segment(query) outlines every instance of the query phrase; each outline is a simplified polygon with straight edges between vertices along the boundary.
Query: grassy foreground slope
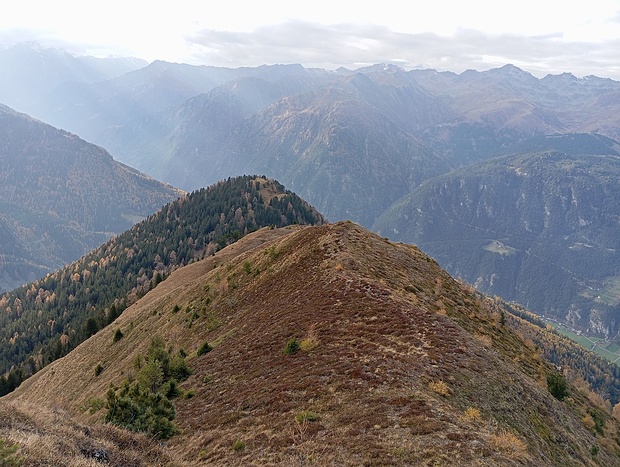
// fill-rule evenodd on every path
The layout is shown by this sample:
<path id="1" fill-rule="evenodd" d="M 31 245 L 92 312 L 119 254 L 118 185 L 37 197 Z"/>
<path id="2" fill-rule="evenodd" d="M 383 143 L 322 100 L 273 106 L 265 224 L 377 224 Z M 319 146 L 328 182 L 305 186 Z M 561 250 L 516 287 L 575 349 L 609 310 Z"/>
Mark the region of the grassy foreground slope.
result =
<path id="1" fill-rule="evenodd" d="M 276 465 L 314 462 L 318 465 L 520 465 L 545 466 L 620 465 L 617 421 L 570 384 L 566 393 L 551 395 L 548 382 L 559 379 L 558 370 L 544 359 L 539 348 L 516 335 L 502 319 L 502 314 L 456 281 L 414 246 L 390 243 L 351 222 L 321 226 L 260 230 L 205 259 L 177 270 L 114 321 L 67 355 L 27 380 L 19 389 L 5 398 L 8 403 L 59 407 L 80 422 L 99 426 L 107 411 L 100 403 L 111 383 L 114 387 L 137 377 L 136 356 L 145 355 L 155 335 L 176 351 L 182 350 L 193 373 L 182 385 L 185 396 L 175 400 L 178 434 L 169 439 L 164 450 L 180 465 Z M 207 342 L 212 351 L 201 352 Z"/>

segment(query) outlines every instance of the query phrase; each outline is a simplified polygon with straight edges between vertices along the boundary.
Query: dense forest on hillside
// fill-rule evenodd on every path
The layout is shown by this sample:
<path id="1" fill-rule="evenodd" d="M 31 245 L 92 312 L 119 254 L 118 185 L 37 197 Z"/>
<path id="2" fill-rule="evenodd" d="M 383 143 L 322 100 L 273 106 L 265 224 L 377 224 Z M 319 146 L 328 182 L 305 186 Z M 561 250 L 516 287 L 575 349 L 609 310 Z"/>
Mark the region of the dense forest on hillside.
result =
<path id="1" fill-rule="evenodd" d="M 438 261 L 452 276 L 462 278 L 482 292 L 522 304 L 528 309 L 554 318 L 588 334 L 613 339 L 619 331 L 620 297 L 615 287 L 620 259 L 620 230 L 617 220 L 620 215 L 620 158 L 615 155 L 572 154 L 552 150 L 531 154 L 510 155 L 467 166 L 427 181 L 384 213 L 372 229 L 395 240 L 415 244 Z M 581 141 L 591 141 L 590 152 L 598 149 L 603 138 L 583 138 L 578 135 L 552 138 L 560 148 L 573 143 L 576 150 L 583 148 Z"/>
<path id="2" fill-rule="evenodd" d="M 165 278 L 172 270 L 202 258 L 235 241 L 250 232 L 266 226 L 281 227 L 292 224 L 322 224 L 323 218 L 315 209 L 277 182 L 264 177 L 244 176 L 222 181 L 208 188 L 199 190 L 165 206 L 158 212 L 79 260 L 44 278 L 0 296 L 0 373 L 6 373 L 0 380 L 0 395 L 10 392 L 23 380 L 49 363 L 66 354 L 86 339 L 111 322 L 128 306 Z"/>

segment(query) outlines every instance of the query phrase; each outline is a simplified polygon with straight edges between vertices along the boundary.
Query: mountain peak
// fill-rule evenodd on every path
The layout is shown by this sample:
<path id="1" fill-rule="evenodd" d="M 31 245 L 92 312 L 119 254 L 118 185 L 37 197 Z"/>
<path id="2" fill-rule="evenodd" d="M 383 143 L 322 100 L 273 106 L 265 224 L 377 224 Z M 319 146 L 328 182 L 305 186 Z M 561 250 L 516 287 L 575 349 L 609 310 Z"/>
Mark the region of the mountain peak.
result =
<path id="1" fill-rule="evenodd" d="M 394 64 L 383 63 L 376 64 L 356 69 L 357 72 L 368 73 L 374 72 L 389 73 L 396 73 L 405 72 L 404 68 Z"/>
<path id="2" fill-rule="evenodd" d="M 490 75 L 498 75 L 507 78 L 511 80 L 517 80 L 527 82 L 537 83 L 539 79 L 535 77 L 530 73 L 521 69 L 514 65 L 510 64 L 507 64 L 501 67 L 489 70 L 486 72 Z"/>

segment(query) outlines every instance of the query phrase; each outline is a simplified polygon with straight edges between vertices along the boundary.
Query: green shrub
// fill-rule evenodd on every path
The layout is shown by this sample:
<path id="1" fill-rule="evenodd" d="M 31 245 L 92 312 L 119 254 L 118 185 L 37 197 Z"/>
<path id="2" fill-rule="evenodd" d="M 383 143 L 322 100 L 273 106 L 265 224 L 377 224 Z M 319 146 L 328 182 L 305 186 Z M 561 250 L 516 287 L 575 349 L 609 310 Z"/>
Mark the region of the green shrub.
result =
<path id="1" fill-rule="evenodd" d="M 286 344 L 283 351 L 286 355 L 292 355 L 298 352 L 301 348 L 300 343 L 297 338 L 291 338 Z"/>
<path id="2" fill-rule="evenodd" d="M 266 251 L 267 254 L 270 260 L 276 260 L 280 253 L 275 245 L 271 245 Z"/>
<path id="3" fill-rule="evenodd" d="M 94 373 L 95 377 L 99 376 L 103 371 L 103 367 L 100 363 L 98 364 L 97 364 L 94 370 Z"/>
<path id="4" fill-rule="evenodd" d="M 154 393 L 158 391 L 165 381 L 164 376 L 164 372 L 162 368 L 162 363 L 158 360 L 150 360 L 145 363 L 140 370 L 136 378 L 141 387 L 147 388 Z"/>
<path id="5" fill-rule="evenodd" d="M 566 380 L 564 376 L 560 373 L 552 373 L 547 376 L 547 384 L 549 392 L 557 399 L 561 401 L 565 399 L 568 395 L 568 385 Z"/>
<path id="6" fill-rule="evenodd" d="M 173 308 L 172 309 L 172 313 L 175 314 L 179 312 L 180 310 L 180 308 L 178 304 L 175 304 Z"/>
<path id="7" fill-rule="evenodd" d="M 595 429 L 600 435 L 604 435 L 604 430 L 606 423 L 606 418 L 603 412 L 593 409 L 588 410 L 588 412 L 591 415 L 595 425 Z"/>
<path id="8" fill-rule="evenodd" d="M 238 452 L 244 450 L 246 446 L 246 443 L 243 441 L 239 439 L 238 439 L 233 443 L 232 448 L 235 452 Z"/>
<path id="9" fill-rule="evenodd" d="M 151 340 L 147 353 L 146 360 L 149 361 L 153 361 L 157 360 L 161 362 L 163 370 L 167 373 L 170 357 L 170 351 L 166 349 L 166 345 L 163 339 L 159 336 L 154 336 Z"/>
<path id="10" fill-rule="evenodd" d="M 302 424 L 305 422 L 313 422 L 317 420 L 318 418 L 317 414 L 313 412 L 308 410 L 305 410 L 300 412 L 296 415 L 295 419 L 297 423 Z"/>
<path id="11" fill-rule="evenodd" d="M 100 410 L 106 406 L 106 404 L 104 400 L 100 398 L 92 398 L 91 400 L 90 398 L 82 408 L 82 410 L 88 410 L 90 414 L 93 414 Z"/>
<path id="12" fill-rule="evenodd" d="M 125 380 L 119 391 L 112 388 L 108 391 L 105 406 L 108 410 L 104 421 L 121 426 L 132 431 L 138 431 L 145 432 L 158 439 L 166 439 L 176 434 L 177 429 L 172 421 L 175 417 L 175 408 L 170 400 L 183 394 L 182 389 L 178 386 L 179 381 L 185 380 L 191 374 L 191 370 L 187 365 L 183 356 L 185 352 L 180 351 L 172 357 L 173 348 L 166 349 L 165 341 L 160 337 L 156 336 L 151 341 L 145 357 L 138 355 L 134 360 L 134 367 L 137 373 L 135 382 Z"/>
<path id="13" fill-rule="evenodd" d="M 126 380 L 118 393 L 112 388 L 108 389 L 106 405 L 108 411 L 105 417 L 105 422 L 121 426 L 131 431 L 146 432 L 158 439 L 168 439 L 179 431 L 172 422 L 176 414 L 174 406 L 169 399 L 162 394 L 153 392 L 148 388 L 144 388 L 137 382 L 132 385 Z"/>
<path id="14" fill-rule="evenodd" d="M 168 373 L 169 377 L 174 379 L 180 382 L 186 380 L 192 373 L 191 369 L 190 369 L 181 353 L 179 353 L 174 357 L 170 360 L 169 364 Z"/>
<path id="15" fill-rule="evenodd" d="M 117 342 L 123 338 L 123 334 L 121 330 L 119 329 L 117 329 L 114 334 L 113 337 L 113 342 Z"/>
<path id="16" fill-rule="evenodd" d="M 212 348 L 209 344 L 208 342 L 204 342 L 198 349 L 197 351 L 197 355 L 200 356 L 209 352 L 213 349 Z"/>
<path id="17" fill-rule="evenodd" d="M 183 391 L 179 386 L 176 380 L 173 379 L 168 381 L 161 387 L 160 392 L 164 395 L 169 399 L 173 399 L 182 395 Z"/>

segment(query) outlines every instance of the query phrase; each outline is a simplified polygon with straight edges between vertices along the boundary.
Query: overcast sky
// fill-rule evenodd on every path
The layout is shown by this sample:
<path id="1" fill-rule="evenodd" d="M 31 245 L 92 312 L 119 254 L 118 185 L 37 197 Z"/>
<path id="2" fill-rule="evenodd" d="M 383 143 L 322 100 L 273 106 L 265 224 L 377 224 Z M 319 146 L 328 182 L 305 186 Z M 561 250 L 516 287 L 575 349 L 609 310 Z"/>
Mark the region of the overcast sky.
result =
<path id="1" fill-rule="evenodd" d="M 570 72 L 579 77 L 593 75 L 620 80 L 620 1 L 594 0 L 579 2 L 548 0 L 503 1 L 499 0 L 427 0 L 423 2 L 386 0 L 375 2 L 347 2 L 316 0 L 310 2 L 286 1 L 225 1 L 176 0 L 171 2 L 131 0 L 86 1 L 82 0 L 23 0 L 5 5 L 0 16 L 0 45 L 6 47 L 18 42 L 36 40 L 43 46 L 64 48 L 73 53 L 100 56 L 137 56 L 149 61 L 160 59 L 168 61 L 233 67 L 280 63 L 300 63 L 305 66 L 333 69 L 343 66 L 352 69 L 375 63 L 395 63 L 406 69 L 423 68 L 461 72 L 469 68 L 481 71 L 511 63 L 537 76 Z"/>

